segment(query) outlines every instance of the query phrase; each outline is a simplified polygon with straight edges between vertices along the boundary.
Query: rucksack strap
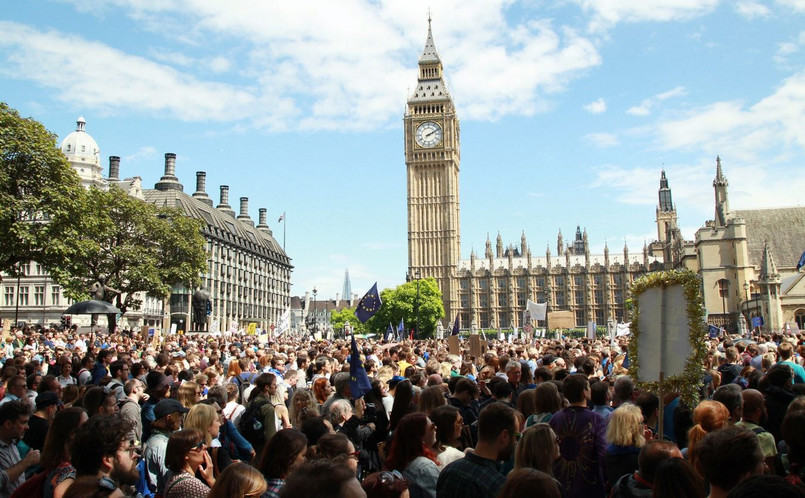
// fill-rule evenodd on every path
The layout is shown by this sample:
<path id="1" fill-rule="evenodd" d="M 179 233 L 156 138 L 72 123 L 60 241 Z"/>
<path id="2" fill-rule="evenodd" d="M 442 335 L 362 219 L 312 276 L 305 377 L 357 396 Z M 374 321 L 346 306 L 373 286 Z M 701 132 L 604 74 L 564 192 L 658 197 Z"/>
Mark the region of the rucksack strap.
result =
<path id="1" fill-rule="evenodd" d="M 175 480 L 175 481 L 171 483 L 171 484 L 165 492 L 165 496 L 167 496 L 176 484 L 177 484 L 182 481 L 186 480 L 190 478 L 190 476 L 186 476 Z"/>

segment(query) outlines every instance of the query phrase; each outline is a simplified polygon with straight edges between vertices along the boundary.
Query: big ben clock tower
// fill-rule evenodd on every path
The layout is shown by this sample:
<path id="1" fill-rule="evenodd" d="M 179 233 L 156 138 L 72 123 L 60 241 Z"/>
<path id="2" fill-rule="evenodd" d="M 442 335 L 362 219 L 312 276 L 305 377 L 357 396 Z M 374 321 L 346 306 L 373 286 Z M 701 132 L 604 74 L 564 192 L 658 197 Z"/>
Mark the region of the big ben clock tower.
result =
<path id="1" fill-rule="evenodd" d="M 415 90 L 409 97 L 404 118 L 405 138 L 405 158 L 407 170 L 408 242 L 408 279 L 435 277 L 443 296 L 446 319 L 451 322 L 456 313 L 458 296 L 454 278 L 460 258 L 459 177 L 460 148 L 459 141 L 459 123 L 454 106 L 443 77 L 443 67 L 433 41 L 429 18 L 428 34 L 424 50 L 419 59 L 419 74 Z"/>

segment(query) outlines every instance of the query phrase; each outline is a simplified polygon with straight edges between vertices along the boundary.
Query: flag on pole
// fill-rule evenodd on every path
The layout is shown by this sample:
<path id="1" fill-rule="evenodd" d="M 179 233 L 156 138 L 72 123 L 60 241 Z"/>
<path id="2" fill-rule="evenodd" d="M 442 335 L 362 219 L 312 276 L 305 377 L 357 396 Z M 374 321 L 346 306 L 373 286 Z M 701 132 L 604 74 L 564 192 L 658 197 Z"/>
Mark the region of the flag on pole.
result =
<path id="1" fill-rule="evenodd" d="M 400 322 L 397 328 L 397 334 L 398 340 L 403 340 L 405 332 L 404 320 L 401 318 Z"/>
<path id="2" fill-rule="evenodd" d="M 459 315 L 457 315 L 452 329 L 451 335 L 459 335 Z"/>
<path id="3" fill-rule="evenodd" d="M 803 251 L 803 252 L 796 267 L 796 268 L 798 272 L 801 267 L 805 266 L 805 251 Z"/>
<path id="4" fill-rule="evenodd" d="M 290 328 L 290 307 L 288 307 L 283 313 L 280 317 L 276 328 L 277 332 L 277 336 L 280 336 Z"/>
<path id="5" fill-rule="evenodd" d="M 350 378 L 349 383 L 352 398 L 357 400 L 372 390 L 371 383 L 369 379 L 360 356 L 354 334 L 351 335 L 351 351 L 349 363 L 350 365 Z"/>
<path id="6" fill-rule="evenodd" d="M 285 217 L 285 212 L 283 212 L 280 217 L 279 216 L 278 223 L 279 223 L 283 221 Z"/>
<path id="7" fill-rule="evenodd" d="M 547 307 L 547 303 L 537 303 L 530 300 L 527 300 L 527 305 L 526 309 L 529 313 L 532 320 L 545 320 L 546 316 Z"/>
<path id="8" fill-rule="evenodd" d="M 392 327 L 391 321 L 384 336 L 384 339 L 387 343 L 394 332 L 393 325 Z"/>
<path id="9" fill-rule="evenodd" d="M 382 304 L 382 302 L 377 289 L 377 283 L 375 283 L 371 289 L 362 297 L 357 306 L 355 313 L 356 317 L 363 323 L 367 321 L 378 312 Z"/>

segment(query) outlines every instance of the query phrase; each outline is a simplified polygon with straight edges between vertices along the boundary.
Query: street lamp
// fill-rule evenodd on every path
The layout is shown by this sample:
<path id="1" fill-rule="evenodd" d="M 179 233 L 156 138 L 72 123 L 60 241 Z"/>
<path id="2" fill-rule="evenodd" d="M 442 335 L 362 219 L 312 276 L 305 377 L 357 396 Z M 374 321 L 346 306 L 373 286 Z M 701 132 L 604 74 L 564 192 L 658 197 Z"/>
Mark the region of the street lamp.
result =
<path id="1" fill-rule="evenodd" d="M 421 339 L 419 332 L 419 295 L 420 297 L 419 281 L 421 277 L 420 269 L 415 270 L 416 287 L 417 291 L 415 307 L 416 320 L 415 323 L 415 336 L 417 339 Z"/>
<path id="2" fill-rule="evenodd" d="M 314 286 L 313 290 L 314 302 L 314 306 L 313 310 L 314 316 L 314 333 L 318 330 L 318 326 L 317 307 L 317 290 L 315 286 Z"/>

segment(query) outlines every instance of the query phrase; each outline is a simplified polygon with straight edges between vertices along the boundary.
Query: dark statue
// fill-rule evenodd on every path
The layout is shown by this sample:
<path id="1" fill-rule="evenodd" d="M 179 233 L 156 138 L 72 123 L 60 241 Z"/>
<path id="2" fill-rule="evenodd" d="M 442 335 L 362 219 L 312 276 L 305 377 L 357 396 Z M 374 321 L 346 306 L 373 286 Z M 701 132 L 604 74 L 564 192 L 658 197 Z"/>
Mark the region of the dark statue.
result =
<path id="1" fill-rule="evenodd" d="M 192 298 L 193 320 L 193 331 L 208 331 L 208 326 L 207 319 L 209 311 L 211 310 L 211 293 L 202 287 L 194 292 Z"/>

